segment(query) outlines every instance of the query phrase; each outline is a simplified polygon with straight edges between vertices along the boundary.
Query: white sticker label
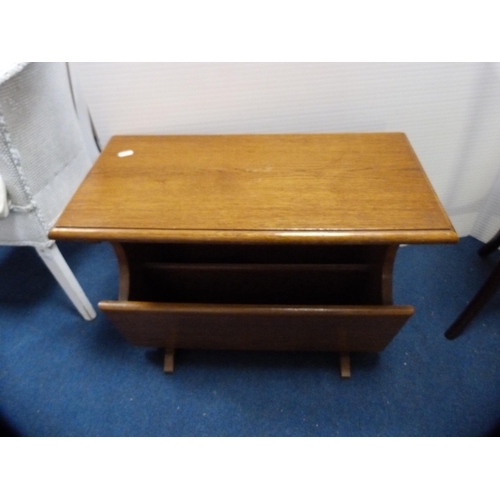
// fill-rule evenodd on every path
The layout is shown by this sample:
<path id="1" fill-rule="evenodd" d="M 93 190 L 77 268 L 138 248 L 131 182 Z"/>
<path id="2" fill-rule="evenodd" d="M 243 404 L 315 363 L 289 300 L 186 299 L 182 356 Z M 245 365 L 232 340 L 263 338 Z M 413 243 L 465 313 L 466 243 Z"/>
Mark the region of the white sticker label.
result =
<path id="1" fill-rule="evenodd" d="M 130 156 L 134 154 L 133 150 L 126 150 L 118 153 L 118 157 L 125 157 Z"/>

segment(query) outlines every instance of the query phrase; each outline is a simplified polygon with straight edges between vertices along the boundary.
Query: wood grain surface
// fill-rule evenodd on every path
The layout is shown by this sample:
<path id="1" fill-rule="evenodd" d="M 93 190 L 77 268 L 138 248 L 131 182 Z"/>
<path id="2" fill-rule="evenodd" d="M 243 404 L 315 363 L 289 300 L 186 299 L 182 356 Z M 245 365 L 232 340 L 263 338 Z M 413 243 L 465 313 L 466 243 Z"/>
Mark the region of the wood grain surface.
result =
<path id="1" fill-rule="evenodd" d="M 254 242 L 401 243 L 424 243 L 455 242 L 457 236 L 405 135 L 401 133 L 378 133 L 373 134 L 233 135 L 207 136 L 118 136 L 111 139 L 92 170 L 50 233 L 51 238 L 87 240 L 180 242 Z M 132 156 L 119 157 L 118 152 L 132 150 Z"/>
<path id="2" fill-rule="evenodd" d="M 161 346 L 171 349 L 192 348 L 201 349 L 300 350 L 345 352 L 366 351 L 376 352 L 384 349 L 414 312 L 412 306 L 319 306 L 301 307 L 268 305 L 169 304 L 150 302 L 101 301 L 99 307 L 132 344 L 144 346 Z"/>

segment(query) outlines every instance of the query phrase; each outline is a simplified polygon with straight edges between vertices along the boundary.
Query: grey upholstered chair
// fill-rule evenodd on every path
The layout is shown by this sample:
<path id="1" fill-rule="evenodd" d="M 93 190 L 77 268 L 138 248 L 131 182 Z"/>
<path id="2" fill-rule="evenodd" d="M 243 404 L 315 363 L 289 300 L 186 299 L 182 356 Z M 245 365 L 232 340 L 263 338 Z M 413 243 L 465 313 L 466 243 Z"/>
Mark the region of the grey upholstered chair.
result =
<path id="1" fill-rule="evenodd" d="M 98 153 L 96 147 L 93 151 L 79 121 L 67 65 L 63 63 L 0 63 L 0 178 L 0 245 L 33 246 L 83 317 L 88 320 L 93 319 L 96 313 L 54 242 L 48 239 L 48 232 L 86 175 Z"/>

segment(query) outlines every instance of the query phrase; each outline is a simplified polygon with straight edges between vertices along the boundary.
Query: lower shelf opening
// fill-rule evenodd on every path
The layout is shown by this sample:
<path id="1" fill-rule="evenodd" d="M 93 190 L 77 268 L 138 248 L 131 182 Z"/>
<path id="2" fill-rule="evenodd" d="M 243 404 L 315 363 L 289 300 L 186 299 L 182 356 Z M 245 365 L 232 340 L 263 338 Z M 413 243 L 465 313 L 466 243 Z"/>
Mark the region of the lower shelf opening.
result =
<path id="1" fill-rule="evenodd" d="M 154 302 L 183 303 L 254 304 L 311 305 L 327 304 L 344 305 L 375 305 L 380 303 L 376 288 L 376 281 L 372 269 L 367 264 L 336 264 L 324 265 L 306 264 L 302 265 L 274 264 L 270 265 L 262 264 L 242 265 L 145 263 L 142 267 L 142 287 L 132 287 L 129 299 Z"/>

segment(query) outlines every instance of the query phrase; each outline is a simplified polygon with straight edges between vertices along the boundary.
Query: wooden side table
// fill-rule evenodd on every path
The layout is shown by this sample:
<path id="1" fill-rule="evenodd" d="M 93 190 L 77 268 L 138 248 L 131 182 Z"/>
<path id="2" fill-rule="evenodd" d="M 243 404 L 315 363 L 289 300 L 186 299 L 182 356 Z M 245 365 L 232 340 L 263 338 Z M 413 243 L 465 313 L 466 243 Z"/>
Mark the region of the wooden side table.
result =
<path id="1" fill-rule="evenodd" d="M 113 242 L 120 266 L 119 300 L 99 302 L 99 306 L 129 341 L 137 345 L 165 347 L 165 371 L 172 372 L 174 349 L 318 350 L 340 352 L 342 375 L 349 376 L 349 352 L 383 350 L 413 313 L 413 307 L 392 304 L 392 267 L 399 243 L 452 243 L 458 238 L 405 135 L 398 132 L 373 134 L 236 135 L 205 136 L 114 136 L 49 235 L 55 239 Z"/>

